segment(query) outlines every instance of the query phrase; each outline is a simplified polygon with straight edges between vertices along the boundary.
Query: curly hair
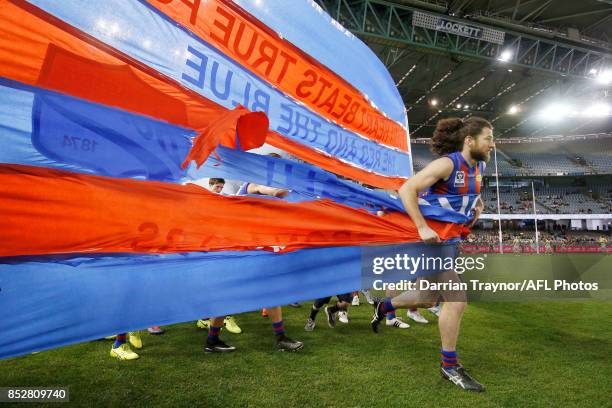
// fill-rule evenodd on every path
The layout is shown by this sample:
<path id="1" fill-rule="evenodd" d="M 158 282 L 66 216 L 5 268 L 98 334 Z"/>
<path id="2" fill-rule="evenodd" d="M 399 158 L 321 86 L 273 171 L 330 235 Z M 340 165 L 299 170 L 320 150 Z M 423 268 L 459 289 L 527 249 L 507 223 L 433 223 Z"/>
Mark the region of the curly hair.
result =
<path id="1" fill-rule="evenodd" d="M 491 123 L 485 119 L 478 117 L 471 117 L 464 120 L 457 118 L 449 118 L 438 121 L 431 140 L 431 149 L 433 153 L 439 156 L 443 156 L 447 154 L 462 150 L 464 141 L 467 135 L 475 136 L 481 133 L 482 129 L 487 128 L 493 129 Z"/>

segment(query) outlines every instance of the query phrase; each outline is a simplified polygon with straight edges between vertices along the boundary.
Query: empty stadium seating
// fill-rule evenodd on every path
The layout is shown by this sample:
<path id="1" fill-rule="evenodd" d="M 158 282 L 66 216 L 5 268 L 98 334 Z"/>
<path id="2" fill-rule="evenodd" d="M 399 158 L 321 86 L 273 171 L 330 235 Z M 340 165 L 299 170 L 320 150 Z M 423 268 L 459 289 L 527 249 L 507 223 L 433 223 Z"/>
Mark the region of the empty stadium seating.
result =
<path id="1" fill-rule="evenodd" d="M 585 175 L 612 174 L 612 139 L 589 140 L 566 142 L 513 143 L 497 143 L 497 164 L 499 175 L 503 177 L 530 176 Z M 434 159 L 434 155 L 429 151 L 429 145 L 421 144 L 412 144 L 412 151 L 415 171 L 419 171 L 429 162 Z M 495 174 L 495 164 L 492 159 L 488 164 L 485 175 L 491 176 Z"/>

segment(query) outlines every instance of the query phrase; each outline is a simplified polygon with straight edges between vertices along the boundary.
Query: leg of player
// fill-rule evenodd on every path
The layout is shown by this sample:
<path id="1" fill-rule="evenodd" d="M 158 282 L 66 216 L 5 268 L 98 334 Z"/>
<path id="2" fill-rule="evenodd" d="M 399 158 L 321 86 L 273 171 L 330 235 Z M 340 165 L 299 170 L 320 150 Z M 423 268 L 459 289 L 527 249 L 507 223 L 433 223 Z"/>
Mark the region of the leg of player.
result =
<path id="1" fill-rule="evenodd" d="M 395 310 L 391 310 L 386 313 L 386 325 L 390 327 L 394 327 L 402 329 L 406 329 L 410 327 L 410 325 L 406 323 L 400 318 L 396 316 Z M 387 290 L 386 293 L 387 296 L 392 298 L 400 294 L 402 292 L 396 291 Z"/>
<path id="2" fill-rule="evenodd" d="M 378 332 L 379 325 L 390 312 L 392 317 L 396 309 L 408 309 L 418 307 L 432 307 L 440 295 L 438 291 L 426 290 L 409 290 L 395 295 L 398 291 L 388 291 L 385 299 L 374 303 L 374 314 L 371 321 L 371 326 L 374 332 Z M 393 324 L 387 324 L 390 326 Z"/>
<path id="3" fill-rule="evenodd" d="M 443 304 L 439 319 L 439 328 L 441 340 L 441 357 L 440 374 L 445 378 L 464 390 L 480 392 L 484 391 L 485 387 L 473 378 L 463 367 L 458 361 L 457 350 L 456 346 L 463 314 L 467 304 L 466 291 L 458 290 L 441 291 Z M 458 275 L 453 271 L 447 271 L 439 275 L 440 281 L 449 282 L 447 281 L 460 282 Z"/>
<path id="4" fill-rule="evenodd" d="M 216 317 L 210 319 L 210 324 L 209 328 L 208 335 L 205 346 L 205 352 L 209 353 L 220 352 L 233 352 L 236 348 L 228 345 L 219 338 L 220 332 L 224 322 L 225 317 Z"/>
<path id="5" fill-rule="evenodd" d="M 282 316 L 282 310 L 280 306 L 275 307 L 267 309 L 268 315 L 272 323 L 273 328 L 276 338 L 276 345 L 278 350 L 283 351 L 296 351 L 302 349 L 304 345 L 302 342 L 294 340 L 286 336 Z"/>
<path id="6" fill-rule="evenodd" d="M 316 299 L 313 303 L 310 313 L 310 315 L 306 322 L 304 327 L 305 331 L 313 331 L 316 326 L 316 317 L 321 308 L 331 300 L 331 297 L 326 297 L 324 298 Z"/>
<path id="7" fill-rule="evenodd" d="M 112 347 L 110 352 L 110 356 L 116 358 L 120 360 L 134 360 L 139 358 L 139 355 L 131 350 L 127 341 L 127 333 L 121 333 L 116 336 L 116 340 Z"/>
<path id="8" fill-rule="evenodd" d="M 348 324 L 348 307 L 352 305 L 352 293 L 345 293 L 343 294 L 337 295 L 338 302 L 336 303 L 337 311 L 336 320 L 344 324 Z"/>
<path id="9" fill-rule="evenodd" d="M 351 302 L 343 301 L 338 301 L 335 305 L 329 306 L 325 308 L 325 312 L 327 319 L 328 324 L 330 328 L 335 328 L 339 313 L 344 312 L 345 314 L 347 309 Z M 348 318 L 345 322 L 348 323 Z M 347 296 L 351 296 L 347 294 Z"/>
<path id="10" fill-rule="evenodd" d="M 372 329 L 377 333 L 379 325 L 386 313 L 395 311 L 397 308 L 432 307 L 441 295 L 444 302 L 439 320 L 439 327 L 442 346 L 441 353 L 441 366 L 440 371 L 441 375 L 464 390 L 475 391 L 484 391 L 484 386 L 471 377 L 458 361 L 456 347 L 462 315 L 466 305 L 466 293 L 460 290 L 455 291 L 407 291 L 393 298 L 388 297 L 383 301 L 375 303 L 375 311 L 372 321 Z M 453 271 L 446 271 L 426 278 L 431 281 L 435 279 L 439 282 L 460 282 L 458 275 Z"/>
<path id="11" fill-rule="evenodd" d="M 442 346 L 441 351 L 441 363 L 440 372 L 442 377 L 452 382 L 464 390 L 480 392 L 484 391 L 485 387 L 477 381 L 459 364 L 456 349 L 457 340 L 462 316 L 466 306 L 466 302 L 444 302 L 439 319 L 439 326 Z"/>

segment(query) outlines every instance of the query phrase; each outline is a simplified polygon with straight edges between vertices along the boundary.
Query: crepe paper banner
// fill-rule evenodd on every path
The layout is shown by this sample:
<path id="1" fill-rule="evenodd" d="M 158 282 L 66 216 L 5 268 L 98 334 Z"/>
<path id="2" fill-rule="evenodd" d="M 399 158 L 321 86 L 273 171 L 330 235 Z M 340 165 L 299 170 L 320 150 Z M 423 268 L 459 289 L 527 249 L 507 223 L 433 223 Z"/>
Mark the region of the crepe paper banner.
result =
<path id="1" fill-rule="evenodd" d="M 372 190 L 350 181 L 345 181 L 330 173 L 310 165 L 284 159 L 258 155 L 220 146 L 217 150 L 218 158 L 211 157 L 199 171 L 189 172 L 189 178 L 215 177 L 252 183 L 291 190 L 292 194 L 288 198 L 299 202 L 298 195 L 303 200 L 326 199 L 358 209 L 365 209 L 372 213 L 396 211 L 402 212 L 406 211 L 396 192 L 392 197 L 388 192 Z M 452 196 L 432 195 L 419 199 L 420 210 L 427 219 L 463 224 L 471 220 L 470 211 L 479 195 Z"/>
<path id="2" fill-rule="evenodd" d="M 405 211 L 399 200 L 340 179 L 333 174 L 307 164 L 251 154 L 219 146 L 218 150 L 222 160 L 212 157 L 201 171 L 183 171 L 179 165 L 188 154 L 195 132 L 144 116 L 109 107 L 12 81 L 0 79 L 0 117 L 4 147 L 0 152 L 0 162 L 41 166 L 106 176 L 177 182 L 204 177 L 219 177 L 290 189 L 304 199 L 328 198 L 340 203 L 374 212 L 381 209 Z M 437 207 L 422 207 L 425 216 L 442 221 L 462 223 L 468 221 L 464 215 Z M 237 128 L 241 146 L 253 147 L 248 138 L 239 136 L 248 133 Z M 245 130 L 249 131 L 255 128 L 254 123 L 243 122 Z M 233 144 L 234 136 L 223 139 L 224 144 Z M 212 145 L 219 141 L 214 138 L 205 138 Z M 226 129 L 228 137 L 233 133 Z M 256 116 L 263 113 L 251 113 Z"/>
<path id="3" fill-rule="evenodd" d="M 67 0 L 60 2 L 33 0 L 30 3 L 77 29 L 81 34 L 89 36 L 108 45 L 141 64 L 162 74 L 227 109 L 231 109 L 240 104 L 253 111 L 263 111 L 269 117 L 271 129 L 303 145 L 336 157 L 354 166 L 387 176 L 396 177 L 407 177 L 413 174 L 409 155 L 396 149 L 383 146 L 366 138 L 343 129 L 284 94 L 272 85 L 261 80 L 203 40 L 194 37 L 171 21 L 162 17 L 158 11 L 137 1 L 109 0 L 95 5 L 95 12 L 76 0 Z"/>
<path id="4" fill-rule="evenodd" d="M 221 316 L 317 298 L 361 289 L 362 278 L 372 273 L 371 253 L 365 254 L 360 247 L 306 249 L 284 254 L 256 251 L 154 255 L 126 255 L 54 257 L 0 258 L 0 311 L 0 358 L 7 358 L 85 341 L 100 339 L 113 334 L 146 328 L 155 325 L 165 325 L 199 319 L 205 316 Z M 423 244 L 402 245 L 402 252 L 410 256 L 446 256 L 452 252 L 453 245 L 428 246 Z M 193 350 L 201 350 L 201 344 L 193 344 Z M 405 276 L 409 279 L 429 271 Z M 376 277 L 386 280 L 384 273 Z M 270 331 L 270 344 L 274 337 Z"/>
<path id="5" fill-rule="evenodd" d="M 190 2 L 167 0 L 148 0 L 148 3 L 195 35 L 214 46 L 255 74 L 285 93 L 304 103 L 312 110 L 346 128 L 384 144 L 407 151 L 409 147 L 406 129 L 373 106 L 367 97 L 338 75 L 267 27 L 264 21 L 259 21 L 232 2 L 221 0 L 211 0 L 204 2 Z M 370 83 L 389 83 L 389 76 L 385 69 L 369 70 Z M 351 65 L 357 41 L 342 40 L 342 44 L 351 48 L 345 51 L 351 60 L 345 61 L 345 65 Z M 309 26 L 308 36 L 301 36 L 303 40 L 312 41 L 312 30 Z M 377 59 L 368 49 L 367 60 Z M 285 25 L 295 24 L 293 20 L 286 19 Z M 354 62 L 362 66 L 363 60 Z M 284 9 L 291 9 L 284 4 Z"/>
<path id="6" fill-rule="evenodd" d="M 0 61 L 0 76 L 31 85 L 36 85 L 95 102 L 150 116 L 194 130 L 203 129 L 223 111 L 222 107 L 142 63 L 130 58 L 105 44 L 79 31 L 62 21 L 23 1 L 16 0 L 9 2 L 2 0 L 0 4 Z M 380 164 L 381 156 L 377 156 L 376 150 L 362 149 L 355 158 L 366 168 L 357 167 L 341 158 L 312 148 L 271 130 L 267 138 L 268 143 L 304 160 L 338 174 L 383 188 L 396 189 L 404 182 L 403 178 L 380 175 L 367 167 Z M 351 156 L 356 152 L 339 134 L 332 133 L 326 148 Z M 299 115 L 292 113 L 292 120 L 303 121 Z M 306 132 L 296 124 L 294 131 Z M 13 40 L 17 34 L 19 41 Z"/>
<path id="7" fill-rule="evenodd" d="M 155 252 L 159 253 L 238 249 L 252 249 L 259 247 L 286 246 L 288 250 L 306 247 L 379 244 L 413 242 L 420 240 L 415 224 L 406 214 L 394 212 L 382 217 L 326 200 L 296 203 L 287 203 L 277 199 L 217 195 L 195 185 L 179 185 L 164 183 L 102 177 L 41 168 L 15 165 L 0 165 L 0 243 L 0 256 L 8 256 L 80 252 Z M 428 222 L 444 240 L 459 237 L 463 228 L 460 224 L 432 221 Z"/>

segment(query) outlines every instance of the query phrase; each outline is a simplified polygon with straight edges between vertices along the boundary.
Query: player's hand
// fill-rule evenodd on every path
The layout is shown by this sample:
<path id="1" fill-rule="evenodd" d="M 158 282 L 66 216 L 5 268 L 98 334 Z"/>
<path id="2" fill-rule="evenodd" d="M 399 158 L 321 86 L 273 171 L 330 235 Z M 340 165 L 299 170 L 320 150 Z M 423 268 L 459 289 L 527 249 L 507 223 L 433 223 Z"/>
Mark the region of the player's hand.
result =
<path id="1" fill-rule="evenodd" d="M 475 207 L 472 211 L 473 211 L 473 219 L 467 225 L 467 227 L 471 228 L 472 227 L 475 225 L 478 220 L 483 209 L 479 207 Z"/>
<path id="2" fill-rule="evenodd" d="M 440 243 L 441 241 L 437 233 L 432 229 L 428 226 L 425 226 L 418 229 L 419 234 L 421 238 L 425 243 L 430 244 Z"/>

